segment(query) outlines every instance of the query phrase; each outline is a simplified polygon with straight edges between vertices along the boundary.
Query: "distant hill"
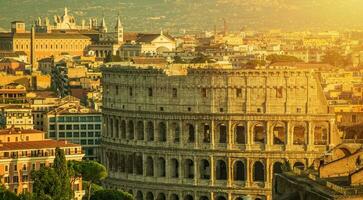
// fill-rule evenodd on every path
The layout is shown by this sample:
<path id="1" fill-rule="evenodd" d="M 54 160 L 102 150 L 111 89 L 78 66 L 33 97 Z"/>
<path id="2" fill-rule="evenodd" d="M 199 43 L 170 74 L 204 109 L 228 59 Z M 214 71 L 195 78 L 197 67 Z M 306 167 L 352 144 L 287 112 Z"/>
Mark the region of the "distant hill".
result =
<path id="1" fill-rule="evenodd" d="M 71 14 L 75 16 L 79 23 L 83 19 L 90 17 L 100 17 L 105 16 L 109 27 L 113 26 L 114 20 L 118 13 L 121 15 L 126 29 L 132 31 L 159 31 L 161 28 L 175 32 L 180 32 L 184 29 L 191 30 L 213 30 L 214 24 L 221 30 L 223 24 L 221 19 L 226 18 L 228 22 L 230 30 L 239 30 L 245 27 L 253 29 L 266 29 L 277 28 L 293 30 L 301 30 L 307 28 L 332 28 L 355 27 L 363 25 L 363 0 L 0 0 L 0 29 L 9 29 L 11 20 L 24 20 L 28 23 L 34 20 L 39 16 L 48 16 L 52 22 L 54 14 L 61 15 L 65 6 L 69 8 Z"/>

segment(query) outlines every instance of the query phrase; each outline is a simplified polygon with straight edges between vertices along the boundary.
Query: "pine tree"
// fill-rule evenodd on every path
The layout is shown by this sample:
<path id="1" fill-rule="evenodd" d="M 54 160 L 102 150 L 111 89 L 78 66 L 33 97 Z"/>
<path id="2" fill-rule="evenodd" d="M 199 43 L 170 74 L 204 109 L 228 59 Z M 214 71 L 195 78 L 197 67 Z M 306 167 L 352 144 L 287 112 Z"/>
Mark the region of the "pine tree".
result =
<path id="1" fill-rule="evenodd" d="M 71 199 L 71 195 L 70 180 L 67 167 L 67 162 L 65 156 L 64 150 L 61 149 L 57 147 L 55 153 L 55 157 L 53 165 L 53 167 L 59 178 L 61 182 L 61 190 L 62 192 L 55 197 L 55 200 L 67 200 Z"/>

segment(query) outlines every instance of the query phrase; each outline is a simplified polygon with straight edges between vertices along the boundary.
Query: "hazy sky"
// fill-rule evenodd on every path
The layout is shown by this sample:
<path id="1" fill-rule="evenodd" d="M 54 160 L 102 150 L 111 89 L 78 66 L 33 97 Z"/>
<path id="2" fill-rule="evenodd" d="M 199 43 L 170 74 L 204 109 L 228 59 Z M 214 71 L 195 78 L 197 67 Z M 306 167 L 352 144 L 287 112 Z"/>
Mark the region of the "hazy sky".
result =
<path id="1" fill-rule="evenodd" d="M 51 20 L 55 14 L 62 14 L 64 5 L 69 7 L 70 11 L 78 20 L 85 19 L 92 16 L 105 16 L 109 24 L 113 24 L 115 16 L 120 12 L 127 30 L 137 30 L 154 31 L 161 28 L 170 29 L 177 31 L 184 29 L 213 29 L 214 25 L 221 27 L 221 22 L 224 17 L 228 20 L 230 28 L 236 30 L 246 26 L 255 29 L 266 29 L 271 28 L 294 29 L 316 28 L 319 27 L 324 29 L 347 28 L 363 27 L 363 0 L 0 0 L 0 27 L 4 29 L 8 29 L 10 20 L 25 20 L 29 23 L 39 16 L 48 16 Z"/>

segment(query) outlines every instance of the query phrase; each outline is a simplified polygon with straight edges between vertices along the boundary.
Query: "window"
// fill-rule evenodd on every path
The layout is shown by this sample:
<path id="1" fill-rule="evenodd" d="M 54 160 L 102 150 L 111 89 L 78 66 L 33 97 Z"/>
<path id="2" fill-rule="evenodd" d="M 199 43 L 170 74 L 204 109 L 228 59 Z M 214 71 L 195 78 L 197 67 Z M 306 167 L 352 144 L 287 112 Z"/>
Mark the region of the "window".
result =
<path id="1" fill-rule="evenodd" d="M 160 111 L 164 111 L 164 107 L 160 107 Z"/>
<path id="2" fill-rule="evenodd" d="M 356 115 L 352 115 L 352 122 L 355 123 L 357 122 L 357 118 Z"/>
<path id="3" fill-rule="evenodd" d="M 242 95 L 242 89 L 236 89 L 236 97 L 241 97 Z"/>
<path id="4" fill-rule="evenodd" d="M 100 124 L 96 124 L 95 127 L 96 130 L 100 130 L 101 129 L 101 125 Z"/>
<path id="5" fill-rule="evenodd" d="M 282 87 L 278 87 L 274 89 L 276 89 L 276 98 L 283 98 L 283 88 Z"/>
<path id="6" fill-rule="evenodd" d="M 81 132 L 81 137 L 87 137 L 87 132 Z"/>
<path id="7" fill-rule="evenodd" d="M 65 125 L 59 125 L 59 130 L 65 130 Z"/>
<path id="8" fill-rule="evenodd" d="M 55 130 L 55 125 L 54 124 L 50 125 L 50 129 L 49 127 L 50 130 Z"/>
<path id="9" fill-rule="evenodd" d="M 86 145 L 87 144 L 87 140 L 83 139 L 81 141 L 81 145 Z"/>
<path id="10" fill-rule="evenodd" d="M 13 183 L 18 183 L 18 176 L 13 176 Z"/>
<path id="11" fill-rule="evenodd" d="M 5 165 L 5 171 L 7 172 L 9 169 L 8 165 Z"/>
<path id="12" fill-rule="evenodd" d="M 75 130 L 79 130 L 79 125 L 77 124 L 78 125 L 73 125 L 73 129 Z"/>
<path id="13" fill-rule="evenodd" d="M 119 94 L 119 90 L 118 86 L 115 86 L 115 92 L 117 96 Z"/>
<path id="14" fill-rule="evenodd" d="M 73 137 L 79 137 L 79 132 L 74 132 L 73 135 Z"/>
<path id="15" fill-rule="evenodd" d="M 177 97 L 177 90 L 178 89 L 174 88 L 172 90 L 172 97 L 175 98 Z"/>
<path id="16" fill-rule="evenodd" d="M 63 132 L 59 132 L 59 136 L 60 138 L 64 138 L 65 137 L 65 133 Z"/>
<path id="17" fill-rule="evenodd" d="M 94 137 L 94 132 L 88 132 L 88 137 Z"/>
<path id="18" fill-rule="evenodd" d="M 15 163 L 14 167 L 14 171 L 17 171 L 17 165 Z"/>
<path id="19" fill-rule="evenodd" d="M 66 130 L 72 130 L 72 125 L 66 125 Z"/>
<path id="20" fill-rule="evenodd" d="M 201 93 L 202 97 L 207 97 L 207 89 L 206 88 L 202 88 Z"/>
<path id="21" fill-rule="evenodd" d="M 66 137 L 67 135 L 67 139 L 68 138 L 72 137 L 72 132 L 67 132 Z"/>
<path id="22" fill-rule="evenodd" d="M 87 125 L 86 124 L 82 124 L 81 126 L 81 130 L 86 130 L 87 129 Z"/>
<path id="23" fill-rule="evenodd" d="M 153 96 L 153 89 L 152 88 L 148 88 L 148 96 L 151 97 Z"/>
<path id="24" fill-rule="evenodd" d="M 133 88 L 131 86 L 129 89 L 129 96 L 133 96 Z"/>
<path id="25" fill-rule="evenodd" d="M 89 130 L 93 130 L 94 129 L 94 125 L 93 124 L 89 124 L 88 127 Z"/>

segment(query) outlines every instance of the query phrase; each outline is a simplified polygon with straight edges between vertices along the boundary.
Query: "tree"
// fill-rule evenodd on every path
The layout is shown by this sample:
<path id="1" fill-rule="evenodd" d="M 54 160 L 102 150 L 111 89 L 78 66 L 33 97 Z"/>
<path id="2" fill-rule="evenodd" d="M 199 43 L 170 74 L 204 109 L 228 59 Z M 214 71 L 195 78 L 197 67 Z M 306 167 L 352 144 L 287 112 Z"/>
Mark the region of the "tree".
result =
<path id="1" fill-rule="evenodd" d="M 19 200 L 19 196 L 18 198 L 17 195 L 14 193 L 8 190 L 3 190 L 5 189 L 1 188 L 0 193 L 0 200 Z"/>
<path id="2" fill-rule="evenodd" d="M 73 160 L 71 160 L 67 162 L 68 175 L 70 178 L 70 186 L 74 185 L 75 181 L 80 178 L 82 177 L 82 162 Z M 74 192 L 73 187 L 71 187 L 71 192 L 73 198 L 74 196 Z"/>
<path id="3" fill-rule="evenodd" d="M 114 190 L 101 190 L 96 192 L 91 196 L 91 198 L 89 199 L 94 200 L 132 200 L 134 199 L 132 195 L 128 193 L 120 191 Z"/>
<path id="4" fill-rule="evenodd" d="M 101 164 L 94 161 L 83 161 L 81 167 L 82 179 L 88 182 L 87 189 L 87 198 L 90 199 L 91 195 L 91 191 L 92 185 L 93 183 L 97 183 L 107 177 L 107 171 L 105 167 Z"/>
<path id="5" fill-rule="evenodd" d="M 67 162 L 65 156 L 64 150 L 63 150 L 58 147 L 57 147 L 55 151 L 55 157 L 53 165 L 53 167 L 58 176 L 61 181 L 61 190 L 62 192 L 58 194 L 55 198 L 56 199 L 62 200 L 66 200 L 70 199 L 71 194 L 70 179 L 68 173 Z"/>
<path id="6" fill-rule="evenodd" d="M 58 175 L 54 169 L 48 167 L 44 167 L 36 171 L 34 169 L 31 173 L 31 175 L 33 183 L 33 191 L 34 199 L 41 200 L 49 200 L 56 199 L 57 196 L 61 193 L 63 193 L 62 188 L 62 183 Z"/>

